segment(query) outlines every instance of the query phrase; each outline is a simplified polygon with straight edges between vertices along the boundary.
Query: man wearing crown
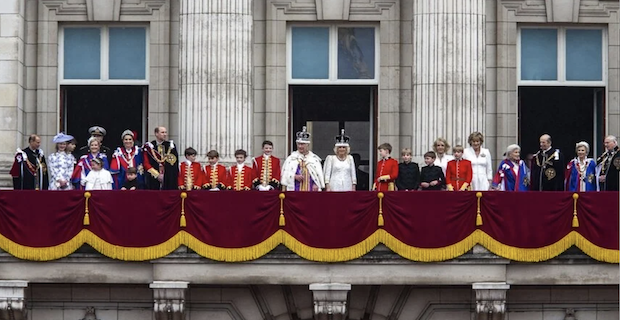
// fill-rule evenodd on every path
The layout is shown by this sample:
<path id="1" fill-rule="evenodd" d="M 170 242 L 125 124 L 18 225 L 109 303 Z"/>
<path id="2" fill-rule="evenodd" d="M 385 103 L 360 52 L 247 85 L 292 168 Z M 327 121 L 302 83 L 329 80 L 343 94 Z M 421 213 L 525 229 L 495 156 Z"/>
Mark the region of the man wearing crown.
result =
<path id="1" fill-rule="evenodd" d="M 172 140 L 167 141 L 167 129 L 164 127 L 156 127 L 154 131 L 156 139 L 154 141 L 146 143 L 143 148 L 144 160 L 144 164 L 146 183 L 146 189 L 153 190 L 177 190 L 178 176 L 179 172 L 178 157 L 178 153 Z"/>
<path id="2" fill-rule="evenodd" d="M 307 132 L 306 126 L 303 126 L 302 131 L 298 132 L 296 136 L 296 140 L 297 150 L 293 152 L 284 162 L 281 175 L 283 190 L 288 191 L 320 191 L 325 187 L 323 171 L 321 164 L 321 159 L 311 151 L 309 150 L 310 138 L 310 133 Z"/>

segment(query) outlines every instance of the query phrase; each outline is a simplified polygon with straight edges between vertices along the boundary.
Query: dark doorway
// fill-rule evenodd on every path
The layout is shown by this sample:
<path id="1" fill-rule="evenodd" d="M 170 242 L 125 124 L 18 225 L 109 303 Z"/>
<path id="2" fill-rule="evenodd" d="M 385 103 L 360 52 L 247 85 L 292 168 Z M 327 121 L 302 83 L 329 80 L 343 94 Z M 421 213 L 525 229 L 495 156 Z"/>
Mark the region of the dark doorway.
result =
<path id="1" fill-rule="evenodd" d="M 587 141 L 591 145 L 590 157 L 596 157 L 604 132 L 604 88 L 567 87 L 519 87 L 519 120 L 520 144 L 523 150 L 522 154 L 534 153 L 539 150 L 539 138 L 542 134 L 549 133 L 553 139 L 553 147 L 561 150 L 567 159 L 575 157 L 575 144 L 580 141 Z"/>
<path id="2" fill-rule="evenodd" d="M 377 90 L 376 86 L 300 86 L 290 86 L 291 117 L 290 130 L 291 135 L 290 144 L 291 150 L 295 150 L 295 135 L 303 126 L 307 126 L 312 136 L 312 142 L 311 149 L 324 160 L 327 155 L 333 154 L 334 137 L 339 134 L 340 129 L 345 129 L 346 135 L 350 136 L 351 154 L 357 153 L 361 156 L 360 169 L 371 174 L 374 166 L 368 164 L 374 163 L 375 156 L 376 134 L 375 129 Z"/>
<path id="3" fill-rule="evenodd" d="M 61 119 L 61 127 L 69 134 L 75 136 L 78 141 L 78 147 L 85 145 L 89 136 L 88 129 L 94 125 L 99 125 L 106 129 L 107 133 L 104 139 L 104 144 L 110 148 L 115 148 L 121 145 L 121 135 L 124 130 L 128 129 L 138 132 L 138 142 L 143 141 L 144 128 L 148 87 L 144 86 L 61 86 L 61 102 L 64 107 Z"/>

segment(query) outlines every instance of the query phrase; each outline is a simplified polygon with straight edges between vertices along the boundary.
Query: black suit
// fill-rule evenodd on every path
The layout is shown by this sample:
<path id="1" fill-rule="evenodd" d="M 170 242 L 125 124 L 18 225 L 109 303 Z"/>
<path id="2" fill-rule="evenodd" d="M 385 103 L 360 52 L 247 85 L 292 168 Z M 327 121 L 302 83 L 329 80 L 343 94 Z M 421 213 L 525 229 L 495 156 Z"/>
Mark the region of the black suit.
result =
<path id="1" fill-rule="evenodd" d="M 564 191 L 564 180 L 566 164 L 563 155 L 559 149 L 550 148 L 548 151 L 540 151 L 536 154 L 535 154 L 531 164 L 531 190 L 536 191 Z"/>
<path id="2" fill-rule="evenodd" d="M 419 188 L 420 180 L 420 170 L 418 164 L 414 162 L 404 163 L 399 163 L 398 176 L 395 183 L 398 190 L 416 190 Z"/>

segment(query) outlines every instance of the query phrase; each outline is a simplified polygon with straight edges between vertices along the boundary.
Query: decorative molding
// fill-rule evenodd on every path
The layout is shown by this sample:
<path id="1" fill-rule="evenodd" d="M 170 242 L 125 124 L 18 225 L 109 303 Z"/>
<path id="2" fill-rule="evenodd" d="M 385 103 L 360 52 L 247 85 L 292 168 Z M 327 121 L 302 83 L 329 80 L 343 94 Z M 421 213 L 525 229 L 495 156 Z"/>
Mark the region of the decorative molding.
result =
<path id="1" fill-rule="evenodd" d="M 28 284 L 28 281 L 14 280 L 10 280 L 6 281 L 0 281 L 0 319 L 11 319 L 18 320 L 27 319 L 27 310 L 25 306 L 25 290 Z"/>
<path id="2" fill-rule="evenodd" d="M 502 1 L 502 5 L 506 8 L 508 12 L 512 12 L 514 16 L 547 16 L 545 1 L 543 0 L 531 0 L 533 1 L 525 0 L 509 0 L 507 1 Z"/>
<path id="3" fill-rule="evenodd" d="M 316 8 L 317 20 L 349 20 L 349 13 L 351 4 L 351 0 L 315 0 Z"/>
<path id="4" fill-rule="evenodd" d="M 566 22 L 577 23 L 579 19 L 580 4 L 581 0 L 545 0 L 547 18 L 547 22 Z"/>
<path id="5" fill-rule="evenodd" d="M 154 11 L 162 7 L 166 2 L 166 0 L 142 0 L 138 3 L 127 3 L 121 0 L 86 0 L 80 3 L 73 3 L 68 0 L 39 0 L 49 9 L 55 11 L 57 16 L 68 15 L 83 15 L 87 16 L 88 21 L 119 21 L 121 15 L 152 15 Z M 108 14 L 99 19 L 95 12 L 99 8 L 98 3 L 109 5 L 112 11 Z"/>
<path id="6" fill-rule="evenodd" d="M 80 320 L 100 320 L 96 317 L 95 308 L 93 307 L 87 307 L 86 310 L 84 318 Z"/>
<path id="7" fill-rule="evenodd" d="M 185 304 L 185 296 L 188 286 L 188 282 L 166 281 L 155 281 L 150 284 L 150 288 L 154 290 L 154 307 L 155 319 L 160 320 L 184 320 Z"/>
<path id="8" fill-rule="evenodd" d="M 347 308 L 347 300 L 348 294 L 351 289 L 351 284 L 331 283 L 316 283 L 309 285 L 309 289 L 313 292 L 314 310 L 315 319 L 331 319 L 336 320 L 341 319 L 345 319 L 348 311 Z"/>
<path id="9" fill-rule="evenodd" d="M 510 286 L 504 282 L 497 283 L 473 283 L 472 286 L 476 293 L 476 310 L 478 317 L 485 319 L 491 316 L 495 319 L 502 319 L 506 312 L 506 293 Z"/>
<path id="10" fill-rule="evenodd" d="M 295 0 L 278 0 L 271 2 L 273 6 L 277 9 L 282 10 L 285 15 L 317 15 L 316 2 L 298 2 Z"/>
<path id="11" fill-rule="evenodd" d="M 562 2 L 555 0 L 502 0 L 501 2 L 504 8 L 515 16 L 534 17 L 538 17 L 543 16 L 547 18 L 547 22 L 579 22 L 579 18 L 589 17 L 602 18 L 607 18 L 611 17 L 612 13 L 616 13 L 620 12 L 620 2 L 614 1 L 602 1 L 570 0 Z M 570 19 L 557 19 L 553 7 L 564 7 L 569 1 L 571 6 Z"/>
<path id="12" fill-rule="evenodd" d="M 390 10 L 397 2 L 397 0 L 366 0 L 362 1 L 358 0 L 352 0 L 350 8 L 350 15 L 382 15 L 384 11 Z"/>

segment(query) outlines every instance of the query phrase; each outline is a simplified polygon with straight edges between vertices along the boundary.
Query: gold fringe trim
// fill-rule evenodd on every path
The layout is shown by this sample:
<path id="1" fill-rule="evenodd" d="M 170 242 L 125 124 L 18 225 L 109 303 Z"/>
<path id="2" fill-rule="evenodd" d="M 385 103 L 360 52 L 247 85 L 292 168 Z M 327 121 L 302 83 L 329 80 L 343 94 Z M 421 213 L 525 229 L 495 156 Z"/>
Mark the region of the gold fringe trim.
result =
<path id="1" fill-rule="evenodd" d="M 356 259 L 366 254 L 379 244 L 380 235 L 384 230 L 381 229 L 376 231 L 366 239 L 352 246 L 341 248 L 332 248 L 328 249 L 324 248 L 317 248 L 306 245 L 296 239 L 285 231 L 280 230 L 283 234 L 282 243 L 292 251 L 305 259 L 320 262 L 342 262 Z"/>
<path id="2" fill-rule="evenodd" d="M 598 261 L 616 264 L 620 263 L 620 251 L 597 246 L 575 231 L 573 231 L 555 243 L 541 248 L 522 248 L 509 246 L 501 243 L 480 230 L 476 230 L 466 238 L 452 245 L 440 248 L 420 248 L 407 245 L 396 238 L 383 229 L 378 230 L 361 242 L 349 247 L 328 249 L 311 247 L 302 243 L 283 230 L 279 230 L 258 245 L 242 248 L 228 248 L 216 247 L 203 243 L 185 231 L 181 231 L 163 243 L 147 247 L 125 247 L 111 244 L 103 240 L 89 230 L 84 229 L 70 240 L 57 246 L 40 248 L 23 246 L 14 242 L 0 234 L 0 248 L 17 258 L 32 261 L 47 261 L 59 259 L 68 256 L 86 243 L 90 245 L 104 256 L 115 259 L 127 261 L 143 261 L 165 257 L 180 246 L 185 245 L 203 257 L 217 261 L 238 262 L 253 260 L 264 256 L 280 244 L 284 244 L 295 253 L 308 260 L 322 262 L 342 262 L 356 259 L 368 253 L 380 243 L 383 243 L 393 251 L 406 259 L 424 262 L 446 261 L 460 256 L 472 249 L 475 244 L 480 244 L 496 255 L 515 261 L 528 262 L 538 262 L 552 259 L 574 245 L 581 249 L 585 254 Z"/>
<path id="3" fill-rule="evenodd" d="M 231 262 L 238 262 L 254 260 L 263 256 L 270 252 L 282 242 L 282 230 L 278 230 L 271 236 L 262 242 L 253 246 L 241 248 L 227 248 L 211 246 L 202 242 L 190 234 L 184 231 L 179 232 L 183 244 L 194 251 L 198 254 L 206 258 L 218 261 Z"/>
<path id="4" fill-rule="evenodd" d="M 476 243 L 476 231 L 461 241 L 449 246 L 438 248 L 422 248 L 410 246 L 404 243 L 384 230 L 378 230 L 383 232 L 380 234 L 381 242 L 393 251 L 402 257 L 409 260 L 425 262 L 433 262 L 449 260 L 455 258 L 464 254 L 472 248 Z"/>

